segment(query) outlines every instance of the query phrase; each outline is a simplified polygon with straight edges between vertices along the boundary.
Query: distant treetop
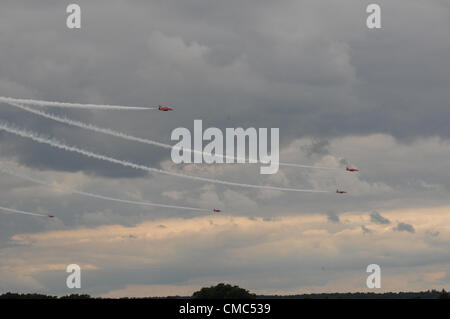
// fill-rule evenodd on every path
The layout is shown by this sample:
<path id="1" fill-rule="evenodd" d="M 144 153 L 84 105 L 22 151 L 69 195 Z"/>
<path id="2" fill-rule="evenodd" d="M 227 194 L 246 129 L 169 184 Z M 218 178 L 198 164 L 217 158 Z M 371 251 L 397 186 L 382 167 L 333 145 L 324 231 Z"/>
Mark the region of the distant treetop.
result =
<path id="1" fill-rule="evenodd" d="M 247 290 L 237 286 L 233 286 L 229 284 L 219 283 L 218 285 L 209 287 L 201 288 L 200 290 L 193 293 L 192 298 L 201 299 L 243 299 L 254 298 L 257 296 L 251 293 Z"/>

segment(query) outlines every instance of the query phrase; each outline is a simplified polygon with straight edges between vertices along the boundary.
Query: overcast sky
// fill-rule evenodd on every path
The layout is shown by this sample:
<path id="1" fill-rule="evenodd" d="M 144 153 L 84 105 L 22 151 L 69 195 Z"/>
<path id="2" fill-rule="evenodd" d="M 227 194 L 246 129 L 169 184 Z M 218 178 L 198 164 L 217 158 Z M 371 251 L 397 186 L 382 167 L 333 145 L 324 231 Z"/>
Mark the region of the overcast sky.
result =
<path id="1" fill-rule="evenodd" d="M 70 31 L 66 26 L 66 3 L 57 0 L 19 1 L 2 0 L 0 6 L 0 96 L 70 102 L 139 106 L 174 105 L 176 112 L 126 111 L 49 110 L 59 115 L 170 144 L 170 132 L 177 127 L 193 128 L 194 119 L 202 119 L 204 127 L 280 127 L 280 161 L 339 168 L 334 170 L 305 169 L 282 167 L 276 175 L 259 175 L 259 165 L 173 165 L 169 150 L 128 141 L 63 125 L 0 103 L 0 119 L 81 148 L 165 170 L 243 183 L 328 190 L 332 193 L 286 193 L 218 185 L 143 172 L 70 153 L 0 131 L 0 165 L 56 185 L 52 188 L 0 173 L 0 206 L 57 216 L 53 219 L 0 213 L 0 292 L 10 291 L 67 294 L 65 267 L 74 262 L 82 267 L 82 292 L 102 296 L 187 295 L 200 287 L 224 281 L 237 284 L 258 293 L 300 293 L 330 291 L 367 291 L 365 269 L 374 262 L 382 267 L 382 290 L 450 289 L 450 161 L 450 60 L 450 5 L 445 0 L 415 0 L 377 1 L 382 7 L 382 29 L 370 31 L 366 26 L 366 6 L 373 1 L 163 0 L 159 1 L 76 1 L 82 8 L 82 29 Z M 118 198 L 223 210 L 220 215 L 122 204 L 71 194 L 70 188 Z M 345 164 L 360 168 L 360 173 L 345 173 Z M 350 192 L 343 197 L 334 193 L 336 187 Z"/>

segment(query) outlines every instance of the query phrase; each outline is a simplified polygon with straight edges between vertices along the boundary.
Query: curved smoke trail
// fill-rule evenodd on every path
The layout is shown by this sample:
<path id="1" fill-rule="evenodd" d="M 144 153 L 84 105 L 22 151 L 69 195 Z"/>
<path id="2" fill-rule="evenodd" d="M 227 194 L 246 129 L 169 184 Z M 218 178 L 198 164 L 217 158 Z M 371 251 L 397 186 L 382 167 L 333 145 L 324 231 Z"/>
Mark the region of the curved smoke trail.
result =
<path id="1" fill-rule="evenodd" d="M 0 211 L 5 211 L 11 213 L 21 214 L 35 216 L 44 217 L 48 217 L 48 215 L 41 214 L 29 212 L 21 211 L 22 210 L 17 210 L 0 206 Z"/>
<path id="2" fill-rule="evenodd" d="M 82 191 L 75 189 L 64 188 L 56 187 L 58 189 L 67 191 L 71 193 L 93 198 L 122 203 L 126 204 L 130 204 L 144 206 L 149 206 L 166 208 L 170 208 L 195 211 L 203 211 L 208 212 L 212 210 L 208 209 L 183 206 L 161 204 L 145 201 L 137 201 L 121 199 L 88 192 Z M 49 186 L 47 187 L 55 188 L 55 186 L 55 185 L 49 182 L 15 172 L 10 169 L 0 166 L 0 171 L 6 174 L 22 179 L 42 185 Z"/>
<path id="3" fill-rule="evenodd" d="M 40 136 L 35 133 L 12 127 L 5 123 L 0 123 L 0 129 L 13 134 L 30 139 L 36 142 L 49 145 L 53 147 L 81 154 L 85 156 L 101 160 L 140 170 L 184 178 L 189 179 L 212 183 L 233 186 L 248 188 L 261 189 L 296 192 L 328 193 L 328 191 L 308 189 L 301 189 L 282 187 L 270 186 L 266 186 L 225 181 L 221 180 L 195 176 L 188 175 L 181 173 L 171 172 L 142 165 L 127 161 L 121 160 L 81 149 L 77 147 L 66 145 L 54 139 L 50 139 Z"/>
<path id="4" fill-rule="evenodd" d="M 10 105 L 16 107 L 33 114 L 65 124 L 100 133 L 128 140 L 169 149 L 181 150 L 183 148 L 159 142 L 143 138 L 137 137 L 106 128 L 102 128 L 94 125 L 73 120 L 66 117 L 61 117 L 54 114 L 39 110 L 34 109 L 14 102 L 4 102 Z M 290 163 L 284 163 L 280 162 L 279 165 L 284 166 L 304 168 L 325 169 L 338 169 L 334 167 L 329 167 L 305 165 Z M 212 155 L 214 154 L 192 149 L 183 149 L 184 151 L 196 153 L 208 156 L 229 158 L 234 160 L 238 160 L 241 158 L 218 154 Z"/>
<path id="5" fill-rule="evenodd" d="M 87 104 L 73 103 L 57 102 L 37 100 L 27 99 L 19 99 L 8 97 L 0 97 L 0 102 L 8 103 L 13 102 L 31 105 L 52 107 L 69 108 L 87 109 L 96 110 L 155 110 L 155 107 L 137 107 L 114 105 L 109 105 Z"/>

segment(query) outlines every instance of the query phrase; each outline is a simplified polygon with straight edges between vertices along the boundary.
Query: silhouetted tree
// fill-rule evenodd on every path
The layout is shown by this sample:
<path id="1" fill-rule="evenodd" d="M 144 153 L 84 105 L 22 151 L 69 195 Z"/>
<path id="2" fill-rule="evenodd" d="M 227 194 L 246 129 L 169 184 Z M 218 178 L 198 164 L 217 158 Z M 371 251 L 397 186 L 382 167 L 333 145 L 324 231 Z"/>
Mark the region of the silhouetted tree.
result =
<path id="1" fill-rule="evenodd" d="M 55 299 L 58 297 L 48 295 L 33 293 L 25 294 L 13 293 L 10 292 L 0 295 L 0 299 Z"/>
<path id="2" fill-rule="evenodd" d="M 447 292 L 443 289 L 439 296 L 439 299 L 449 299 L 449 296 L 448 292 Z"/>
<path id="3" fill-rule="evenodd" d="M 192 297 L 198 299 L 241 299 L 254 298 L 257 296 L 251 293 L 247 290 L 236 286 L 232 286 L 228 284 L 220 283 L 215 286 L 201 288 L 201 289 L 193 293 Z"/>
<path id="4" fill-rule="evenodd" d="M 91 297 L 90 295 L 86 294 L 72 294 L 68 295 L 60 297 L 60 299 L 90 299 Z"/>

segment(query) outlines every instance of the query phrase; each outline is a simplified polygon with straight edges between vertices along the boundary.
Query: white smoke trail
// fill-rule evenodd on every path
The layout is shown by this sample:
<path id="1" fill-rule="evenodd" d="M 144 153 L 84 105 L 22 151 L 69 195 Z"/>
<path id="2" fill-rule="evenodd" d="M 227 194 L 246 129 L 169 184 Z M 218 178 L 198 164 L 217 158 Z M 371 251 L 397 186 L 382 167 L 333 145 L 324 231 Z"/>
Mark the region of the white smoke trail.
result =
<path id="1" fill-rule="evenodd" d="M 13 102 L 30 105 L 54 107 L 67 108 L 89 109 L 94 110 L 155 110 L 155 107 L 137 107 L 114 105 L 109 105 L 87 104 L 72 103 L 56 102 L 27 99 L 19 99 L 8 97 L 0 97 L 0 102 L 8 103 Z"/>
<path id="2" fill-rule="evenodd" d="M 40 116 L 46 118 L 62 123 L 70 125 L 84 129 L 108 135 L 117 137 L 128 140 L 147 144 L 161 147 L 169 149 L 173 149 L 171 145 L 133 136 L 123 133 L 119 132 L 109 129 L 96 126 L 78 121 L 72 120 L 66 117 L 61 117 L 54 114 L 39 110 L 34 109 L 17 103 L 11 102 L 6 103 L 10 105 Z"/>
<path id="3" fill-rule="evenodd" d="M 57 187 L 52 183 L 22 174 L 20 174 L 10 169 L 6 168 L 0 164 L 0 171 L 6 174 L 22 179 L 53 188 L 56 188 L 62 190 L 67 191 L 71 193 L 93 198 L 116 202 L 143 206 L 149 206 L 166 208 L 170 208 L 195 211 L 203 211 L 208 212 L 212 210 L 208 209 L 183 206 L 161 204 L 145 201 L 137 201 L 121 199 L 97 194 L 73 189 Z"/>
<path id="4" fill-rule="evenodd" d="M 17 210 L 0 206 L 0 211 L 2 210 L 7 212 L 12 213 L 28 215 L 43 217 L 50 217 L 47 215 L 41 214 L 29 212 L 21 211 L 22 210 Z"/>
<path id="5" fill-rule="evenodd" d="M 218 184 L 248 188 L 263 189 L 276 190 L 280 191 L 301 192 L 325 193 L 329 192 L 327 191 L 308 189 L 300 189 L 281 187 L 238 183 L 202 177 L 188 175 L 181 173 L 167 171 L 146 166 L 127 161 L 121 160 L 103 155 L 81 149 L 80 148 L 66 145 L 54 139 L 51 139 L 40 136 L 35 133 L 12 127 L 5 123 L 0 123 L 0 129 L 13 134 L 30 139 L 39 143 L 50 145 L 50 146 L 68 151 L 78 153 L 83 155 L 89 157 L 113 163 L 143 171 L 159 173 L 184 178 Z"/>
<path id="6" fill-rule="evenodd" d="M 159 142 L 130 135 L 106 128 L 102 128 L 94 125 L 72 120 L 66 117 L 61 117 L 54 114 L 38 110 L 13 102 L 4 102 L 10 105 L 39 116 L 53 120 L 62 123 L 88 130 L 128 140 L 169 149 L 181 150 L 182 148 Z M 325 169 L 329 169 L 333 170 L 338 168 L 332 167 L 315 166 L 290 163 L 284 163 L 280 162 L 279 165 L 284 166 L 304 168 Z M 214 155 L 210 153 L 192 149 L 184 149 L 184 151 L 196 153 L 208 156 L 223 157 L 228 159 L 239 160 L 241 158 L 218 154 Z"/>

